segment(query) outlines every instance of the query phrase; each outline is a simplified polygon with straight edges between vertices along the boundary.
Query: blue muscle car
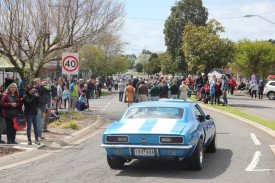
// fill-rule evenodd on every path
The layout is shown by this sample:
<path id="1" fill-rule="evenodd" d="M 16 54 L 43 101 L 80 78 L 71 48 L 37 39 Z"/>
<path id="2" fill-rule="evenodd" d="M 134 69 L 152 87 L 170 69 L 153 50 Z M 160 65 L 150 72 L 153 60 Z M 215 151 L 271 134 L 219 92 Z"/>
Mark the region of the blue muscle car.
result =
<path id="1" fill-rule="evenodd" d="M 187 102 L 183 100 L 162 100 L 164 101 L 150 102 L 144 102 L 132 105 L 126 110 L 119 122 L 113 122 L 105 131 L 103 135 L 103 142 L 101 147 L 106 148 L 107 154 L 107 161 L 110 167 L 114 169 L 118 169 L 123 167 L 125 162 L 129 162 L 133 159 L 164 159 L 173 160 L 177 159 L 183 162 L 187 162 L 187 164 L 190 169 L 199 170 L 202 168 L 204 150 L 211 152 L 216 152 L 216 127 L 213 120 L 209 115 L 205 115 L 199 105 L 193 102 Z"/>

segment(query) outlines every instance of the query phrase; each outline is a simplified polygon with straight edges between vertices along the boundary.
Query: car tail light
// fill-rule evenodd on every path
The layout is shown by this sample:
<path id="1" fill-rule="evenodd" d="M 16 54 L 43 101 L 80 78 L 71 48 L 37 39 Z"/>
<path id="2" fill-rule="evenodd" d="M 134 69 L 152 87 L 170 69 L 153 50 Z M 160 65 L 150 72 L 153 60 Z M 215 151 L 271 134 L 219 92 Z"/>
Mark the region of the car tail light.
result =
<path id="1" fill-rule="evenodd" d="M 264 87 L 267 88 L 267 85 Z"/>
<path id="2" fill-rule="evenodd" d="M 126 136 L 107 136 L 106 138 L 106 142 L 128 142 L 128 137 Z"/>
<path id="3" fill-rule="evenodd" d="M 183 138 L 181 137 L 160 137 L 160 142 L 163 143 L 178 143 L 182 144 L 183 142 Z"/>

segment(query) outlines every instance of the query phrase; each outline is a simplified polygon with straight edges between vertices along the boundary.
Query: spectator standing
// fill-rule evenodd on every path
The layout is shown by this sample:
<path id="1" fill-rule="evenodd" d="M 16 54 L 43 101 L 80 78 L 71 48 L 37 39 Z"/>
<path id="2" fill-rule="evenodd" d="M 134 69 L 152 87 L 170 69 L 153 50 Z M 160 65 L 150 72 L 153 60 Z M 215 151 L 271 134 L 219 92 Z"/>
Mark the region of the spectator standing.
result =
<path id="1" fill-rule="evenodd" d="M 207 104 L 208 104 L 210 96 L 210 85 L 208 79 L 204 85 L 204 89 L 205 93 L 203 99 L 204 99 L 204 103 Z"/>
<path id="2" fill-rule="evenodd" d="M 38 91 L 31 86 L 29 86 L 23 98 L 23 103 L 25 107 L 24 112 L 25 116 L 26 114 L 27 124 L 27 131 L 28 145 L 32 145 L 31 136 L 31 127 L 33 123 L 34 132 L 35 136 L 35 144 L 40 145 L 40 143 L 38 139 L 37 114 L 37 106 L 39 103 L 39 98 Z"/>
<path id="3" fill-rule="evenodd" d="M 90 80 L 89 84 L 88 82 L 88 87 L 90 91 L 90 98 L 94 98 L 95 84 L 95 82 L 93 78 L 92 80 Z"/>
<path id="4" fill-rule="evenodd" d="M 135 91 L 135 89 L 132 85 L 132 82 L 129 82 L 127 88 L 126 86 L 125 91 L 126 99 L 128 103 L 128 108 L 131 104 L 132 106 L 133 100 L 133 95 Z"/>
<path id="5" fill-rule="evenodd" d="M 168 88 L 167 83 L 165 79 L 164 78 L 161 82 L 160 89 L 160 98 L 168 98 Z"/>
<path id="6" fill-rule="evenodd" d="M 39 78 L 35 78 L 33 81 L 34 88 L 38 91 L 39 99 L 39 103 L 37 105 L 37 122 L 38 136 L 40 139 L 41 140 L 45 139 L 42 136 L 42 130 L 45 122 L 45 118 L 46 117 L 42 116 L 42 105 L 49 105 L 45 95 L 44 92 L 42 95 L 41 87 L 42 89 L 41 84 L 41 82 Z M 46 80 L 50 82 L 48 79 Z"/>
<path id="7" fill-rule="evenodd" d="M 62 109 L 62 101 L 63 95 L 62 82 L 59 82 L 57 88 L 57 93 L 58 101 L 58 105 L 59 109 Z"/>
<path id="8" fill-rule="evenodd" d="M 198 78 L 197 78 L 195 83 L 196 85 L 197 90 L 197 94 L 199 101 L 202 99 L 201 90 L 203 86 L 203 79 L 201 75 L 202 74 L 198 74 Z"/>
<path id="9" fill-rule="evenodd" d="M 54 99 L 57 95 L 57 84 L 56 80 L 53 80 L 53 82 L 51 86 L 52 99 L 53 97 Z"/>
<path id="10" fill-rule="evenodd" d="M 172 85 L 170 86 L 171 92 L 171 98 L 176 99 L 178 98 L 179 88 L 177 85 L 177 83 L 176 79 L 173 79 L 172 81 Z"/>
<path id="11" fill-rule="evenodd" d="M 211 85 L 210 84 L 210 88 L 211 102 L 211 106 L 213 106 L 215 95 L 215 89 L 216 81 L 215 83 L 216 79 L 213 79 L 213 81 Z"/>
<path id="12" fill-rule="evenodd" d="M 259 98 L 257 99 L 263 99 L 263 96 L 264 84 L 262 80 L 260 80 L 259 83 L 258 89 L 258 93 L 259 97 L 258 95 Z"/>
<path id="13" fill-rule="evenodd" d="M 3 123 L 1 115 L 2 108 L 1 103 L 2 93 L 3 91 L 1 89 L 0 87 L 0 144 L 6 143 L 2 140 L 2 121 Z"/>
<path id="14" fill-rule="evenodd" d="M 191 91 L 193 90 L 194 82 L 193 78 L 191 78 L 191 75 L 188 75 L 188 77 L 185 81 L 186 84 L 189 88 L 189 90 L 187 94 L 188 98 L 192 97 L 191 96 Z"/>
<path id="15" fill-rule="evenodd" d="M 123 96 L 125 89 L 125 84 L 124 84 L 122 79 L 120 79 L 120 83 L 118 85 L 119 97 L 119 101 L 122 102 L 123 100 Z"/>
<path id="16" fill-rule="evenodd" d="M 137 96 L 139 100 L 139 102 L 142 102 L 147 101 L 148 97 L 148 90 L 146 86 L 144 81 L 141 81 L 139 86 L 137 90 L 138 90 L 137 92 Z"/>
<path id="17" fill-rule="evenodd" d="M 98 95 L 99 99 L 101 95 L 101 91 L 102 85 L 99 79 L 96 80 L 95 91 L 96 95 Z"/>
<path id="18" fill-rule="evenodd" d="M 216 81 L 216 76 L 214 75 L 213 74 L 209 82 L 210 86 Z"/>
<path id="19" fill-rule="evenodd" d="M 151 97 L 151 101 L 158 101 L 159 100 L 159 96 L 160 90 L 158 86 L 157 85 L 156 80 L 154 83 L 153 81 L 153 86 L 150 91 Z"/>
<path id="20" fill-rule="evenodd" d="M 82 90 L 81 89 L 82 93 L 85 93 L 86 95 L 87 100 L 91 99 L 90 98 L 90 92 L 88 88 L 88 84 L 84 84 L 84 86 Z"/>
<path id="21" fill-rule="evenodd" d="M 222 85 L 219 78 L 218 77 L 215 87 L 215 105 L 218 104 L 219 106 L 220 102 L 220 97 L 222 94 L 221 89 L 221 85 Z"/>
<path id="22" fill-rule="evenodd" d="M 252 93 L 251 92 L 251 88 L 252 84 L 253 84 L 251 80 L 248 80 L 248 84 L 249 94 L 251 98 Z"/>
<path id="23" fill-rule="evenodd" d="M 230 83 L 229 81 L 231 95 L 235 94 L 234 93 L 234 90 L 237 85 L 235 78 L 234 78 L 230 80 Z"/>
<path id="24" fill-rule="evenodd" d="M 22 113 L 22 102 L 20 98 L 16 83 L 11 83 L 7 88 L 3 95 L 1 99 L 1 104 L 2 108 L 1 112 L 1 116 L 5 118 L 7 127 L 7 144 L 17 144 L 17 142 L 15 140 L 16 135 L 16 131 L 14 128 L 14 123 L 12 118 L 18 116 L 16 115 Z"/>
<path id="25" fill-rule="evenodd" d="M 77 83 L 77 79 L 74 79 L 72 84 L 71 84 L 72 98 L 73 96 L 72 106 L 72 110 L 75 110 L 76 104 L 77 106 L 77 101 L 79 97 L 78 87 Z"/>
<path id="26" fill-rule="evenodd" d="M 254 94 L 256 99 L 257 97 L 257 92 L 259 88 L 259 86 L 255 80 L 251 87 L 251 90 L 252 94 L 251 98 L 253 98 Z"/>
<path id="27" fill-rule="evenodd" d="M 64 86 L 63 96 L 64 98 L 64 107 L 66 110 L 66 104 L 68 100 L 69 94 L 69 89 L 68 91 L 67 86 Z M 69 106 L 70 108 L 70 105 Z"/>
<path id="28" fill-rule="evenodd" d="M 221 83 L 222 83 L 221 90 L 223 96 L 223 100 L 224 102 L 223 106 L 227 106 L 228 105 L 227 96 L 227 92 L 229 88 L 229 82 L 224 74 L 223 76 L 222 74 L 222 78 Z"/>
<path id="29" fill-rule="evenodd" d="M 179 98 L 184 100 L 187 101 L 188 92 L 190 91 L 189 87 L 187 86 L 185 81 L 183 80 L 181 85 L 180 86 L 179 90 L 180 92 Z"/>

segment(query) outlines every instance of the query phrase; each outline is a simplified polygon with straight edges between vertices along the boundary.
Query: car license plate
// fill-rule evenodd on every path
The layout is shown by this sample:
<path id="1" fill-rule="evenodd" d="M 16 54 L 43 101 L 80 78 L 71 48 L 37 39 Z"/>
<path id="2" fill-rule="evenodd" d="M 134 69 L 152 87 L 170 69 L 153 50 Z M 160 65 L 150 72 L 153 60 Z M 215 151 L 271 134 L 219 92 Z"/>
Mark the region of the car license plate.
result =
<path id="1" fill-rule="evenodd" d="M 155 152 L 154 154 L 154 149 L 135 149 L 135 155 L 140 156 L 154 156 Z"/>

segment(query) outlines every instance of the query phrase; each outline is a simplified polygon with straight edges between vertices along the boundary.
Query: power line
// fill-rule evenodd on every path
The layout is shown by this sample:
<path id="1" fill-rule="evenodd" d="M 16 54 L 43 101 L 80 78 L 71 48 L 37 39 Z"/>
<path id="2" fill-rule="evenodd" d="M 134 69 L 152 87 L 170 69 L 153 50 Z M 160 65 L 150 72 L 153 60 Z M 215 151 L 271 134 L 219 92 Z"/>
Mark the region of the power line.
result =
<path id="1" fill-rule="evenodd" d="M 140 17 L 125 17 L 131 19 L 147 20 L 159 21 L 163 21 L 167 19 L 160 19 L 154 18 Z M 217 18 L 215 19 L 232 19 L 243 18 L 243 16 L 239 16 L 237 17 L 231 17 Z M 270 12 L 265 12 L 260 14 L 256 14 L 259 15 L 267 14 L 271 13 L 275 12 L 275 11 L 268 11 Z"/>

